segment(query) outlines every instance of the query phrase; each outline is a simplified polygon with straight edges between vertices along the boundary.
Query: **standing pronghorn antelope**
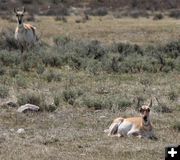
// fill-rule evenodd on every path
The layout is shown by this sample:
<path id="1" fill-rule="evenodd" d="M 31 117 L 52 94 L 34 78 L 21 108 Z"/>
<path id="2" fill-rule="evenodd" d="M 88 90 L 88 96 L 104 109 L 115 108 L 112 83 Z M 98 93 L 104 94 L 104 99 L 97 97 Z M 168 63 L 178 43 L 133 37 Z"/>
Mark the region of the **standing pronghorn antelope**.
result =
<path id="1" fill-rule="evenodd" d="M 28 48 L 33 46 L 37 41 L 36 28 L 33 26 L 32 25 L 23 23 L 23 18 L 25 10 L 24 6 L 22 11 L 20 11 L 14 8 L 14 11 L 16 15 L 17 19 L 17 26 L 15 32 L 15 39 L 18 41 L 19 45 L 20 49 L 21 47 L 21 52 L 22 54 L 25 48 L 28 49 Z"/>
<path id="2" fill-rule="evenodd" d="M 110 126 L 109 129 L 108 129 L 104 131 L 109 133 L 107 134 L 110 136 L 116 136 L 120 137 L 125 136 L 137 136 L 140 138 L 144 138 L 157 139 L 155 135 L 154 134 L 152 125 L 150 119 L 150 108 L 152 105 L 152 99 L 149 105 L 143 105 L 140 109 L 141 116 L 139 117 L 121 118 L 123 117 L 116 118 Z"/>

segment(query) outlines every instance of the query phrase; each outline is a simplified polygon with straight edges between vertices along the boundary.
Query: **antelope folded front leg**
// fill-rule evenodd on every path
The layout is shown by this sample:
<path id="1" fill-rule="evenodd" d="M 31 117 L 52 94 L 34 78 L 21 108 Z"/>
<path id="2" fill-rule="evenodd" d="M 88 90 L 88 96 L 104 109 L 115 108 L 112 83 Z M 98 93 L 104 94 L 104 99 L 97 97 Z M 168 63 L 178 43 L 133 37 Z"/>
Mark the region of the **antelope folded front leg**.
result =
<path id="1" fill-rule="evenodd" d="M 141 137 L 139 136 L 143 137 L 142 136 L 139 131 L 135 130 L 130 130 L 127 134 L 128 137 L 134 136 Z"/>

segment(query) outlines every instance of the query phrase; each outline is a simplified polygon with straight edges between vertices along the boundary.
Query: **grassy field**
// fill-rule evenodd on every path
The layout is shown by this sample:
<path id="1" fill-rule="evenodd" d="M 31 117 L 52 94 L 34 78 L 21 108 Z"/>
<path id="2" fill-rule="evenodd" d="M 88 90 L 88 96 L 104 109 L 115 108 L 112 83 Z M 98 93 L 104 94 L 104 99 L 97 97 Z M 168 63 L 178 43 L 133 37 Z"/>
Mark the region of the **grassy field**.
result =
<path id="1" fill-rule="evenodd" d="M 37 22 L 33 22 L 41 35 L 42 40 L 49 45 L 42 46 L 26 53 L 23 57 L 18 50 L 14 50 L 10 51 L 6 48 L 1 49 L 0 54 L 0 134 L 0 160 L 30 160 L 34 159 L 39 160 L 111 160 L 127 160 L 131 159 L 136 160 L 148 160 L 153 159 L 160 160 L 164 159 L 164 146 L 171 144 L 180 144 L 180 96 L 180 77 L 178 65 L 179 59 L 179 43 L 173 43 L 160 49 L 155 48 L 151 49 L 143 48 L 151 45 L 155 46 L 164 45 L 169 42 L 179 40 L 180 26 L 179 20 L 167 19 L 156 21 L 141 18 L 137 19 L 115 19 L 110 16 L 102 17 L 91 17 L 91 20 L 86 23 L 75 23 L 76 17 L 67 17 L 68 23 L 55 21 L 53 17 L 37 17 Z M 110 138 L 103 131 L 109 126 L 113 119 L 119 116 L 138 116 L 138 99 L 141 104 L 148 103 L 152 97 L 153 105 L 151 115 L 158 141 L 133 138 Z M 18 105 L 31 102 L 40 106 L 41 111 L 37 113 L 17 113 L 17 107 L 13 108 L 2 104 L 8 101 L 17 102 Z M 4 20 L 0 20 L 1 31 L 8 26 L 12 28 L 17 25 Z M 116 42 L 125 42 L 119 46 L 122 47 L 122 52 L 114 50 L 110 45 Z M 165 63 L 156 62 L 156 54 L 162 56 Z M 99 40 L 105 47 L 95 43 L 85 42 L 88 40 Z M 110 65 L 106 65 L 112 57 L 112 62 L 118 60 L 117 66 Z M 141 45 L 143 49 L 129 45 L 123 45 L 127 43 Z M 16 133 L 19 128 L 25 128 L 25 133 L 20 134 Z M 55 46 L 54 38 L 64 36 Z M 154 58 L 152 64 L 147 62 L 151 59 L 151 51 Z M 122 68 L 125 66 L 129 67 L 132 71 Z M 77 41 L 72 41 L 68 39 L 69 37 Z M 85 41 L 78 43 L 77 40 Z M 163 69 L 157 68 L 162 66 L 163 64 Z M 137 65 L 142 62 L 141 66 Z M 128 65 L 132 63 L 132 67 Z"/>
<path id="2" fill-rule="evenodd" d="M 90 17 L 90 20 L 85 23 L 78 23 L 74 22 L 80 17 L 76 16 L 71 16 L 67 18 L 68 23 L 64 23 L 61 21 L 55 21 L 55 17 L 42 17 L 44 16 L 37 17 L 37 22 L 33 24 L 37 27 L 40 34 L 45 41 L 52 44 L 52 40 L 54 36 L 61 35 L 69 36 L 76 39 L 85 39 L 98 40 L 104 43 L 121 42 L 129 42 L 142 45 L 147 44 L 153 44 L 166 43 L 170 41 L 179 39 L 180 26 L 180 22 L 178 20 L 170 18 L 166 18 L 162 20 L 158 21 L 152 20 L 152 16 L 149 19 L 145 18 L 140 18 L 136 19 L 130 18 L 117 19 L 110 15 L 103 17 Z M 5 20 L 0 21 L 1 26 L 0 30 L 8 26 L 12 27 L 12 28 L 16 26 L 16 23 L 10 23 Z"/>

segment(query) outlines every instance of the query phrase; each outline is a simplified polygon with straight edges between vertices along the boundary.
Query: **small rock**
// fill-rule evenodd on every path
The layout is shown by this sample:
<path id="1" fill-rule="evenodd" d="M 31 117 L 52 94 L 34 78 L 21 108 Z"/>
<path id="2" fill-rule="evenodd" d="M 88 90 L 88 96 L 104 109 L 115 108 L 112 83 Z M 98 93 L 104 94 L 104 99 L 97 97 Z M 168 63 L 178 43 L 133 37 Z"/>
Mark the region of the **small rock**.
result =
<path id="1" fill-rule="evenodd" d="M 10 128 L 10 132 L 14 132 L 16 130 L 12 128 L 11 130 Z"/>
<path id="2" fill-rule="evenodd" d="M 25 130 L 22 128 L 18 129 L 17 132 L 18 134 L 22 134 L 25 133 Z"/>
<path id="3" fill-rule="evenodd" d="M 13 107 L 14 108 L 18 106 L 15 102 L 10 101 L 5 104 L 9 107 Z"/>
<path id="4" fill-rule="evenodd" d="M 106 118 L 106 116 L 100 116 L 100 119 L 102 119 Z"/>
<path id="5" fill-rule="evenodd" d="M 39 111 L 40 108 L 38 108 L 40 107 L 32 104 L 26 104 L 21 106 L 20 106 L 17 111 L 17 112 L 24 113 L 28 111 L 35 112 Z"/>
<path id="6" fill-rule="evenodd" d="M 18 106 L 17 103 L 10 101 L 6 101 L 8 102 L 1 103 L 0 106 L 5 107 L 10 107 L 14 108 Z"/>

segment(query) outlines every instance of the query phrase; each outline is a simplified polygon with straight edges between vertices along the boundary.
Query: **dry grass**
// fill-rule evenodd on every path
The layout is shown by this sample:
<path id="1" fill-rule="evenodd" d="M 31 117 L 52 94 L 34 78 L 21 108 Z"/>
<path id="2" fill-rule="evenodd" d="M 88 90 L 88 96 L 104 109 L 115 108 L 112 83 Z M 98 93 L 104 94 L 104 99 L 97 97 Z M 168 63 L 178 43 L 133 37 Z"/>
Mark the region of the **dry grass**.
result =
<path id="1" fill-rule="evenodd" d="M 83 72 L 75 73 L 71 70 L 61 69 L 61 73 L 63 74 L 63 80 L 57 83 L 53 82 L 47 83 L 37 79 L 35 75 L 29 75 L 31 79 L 29 90 L 35 89 L 43 92 L 49 96 L 53 96 L 49 93 L 57 92 L 66 88 L 67 86 L 71 88 L 80 88 L 89 96 L 93 96 L 101 98 L 102 96 L 109 97 L 119 95 L 119 98 L 128 97 L 131 101 L 137 96 L 143 96 L 146 103 L 151 95 L 158 97 L 160 101 L 164 103 L 173 110 L 173 113 L 159 113 L 155 111 L 155 108 L 152 108 L 152 119 L 158 139 L 157 141 L 145 140 L 140 140 L 136 138 L 110 138 L 102 131 L 107 128 L 113 119 L 118 116 L 135 116 L 140 114 L 134 110 L 135 104 L 125 111 L 120 111 L 116 108 L 99 110 L 88 109 L 77 103 L 82 100 L 78 98 L 74 107 L 64 102 L 61 102 L 57 110 L 53 113 L 43 112 L 31 114 L 18 114 L 14 108 L 1 108 L 0 117 L 0 122 L 1 126 L 0 133 L 0 142 L 2 147 L 0 149 L 0 159 L 7 160 L 12 159 L 16 160 L 23 159 L 31 160 L 29 159 L 47 160 L 51 159 L 55 160 L 62 159 L 71 159 L 75 160 L 81 159 L 92 160 L 97 159 L 101 160 L 110 159 L 118 160 L 120 156 L 124 160 L 132 159 L 135 160 L 144 159 L 145 156 L 147 160 L 154 159 L 161 160 L 164 156 L 164 147 L 169 144 L 177 144 L 180 137 L 179 132 L 173 129 L 173 125 L 177 120 L 180 115 L 178 105 L 178 101 L 168 101 L 168 91 L 172 89 L 179 93 L 180 89 L 178 83 L 179 76 L 171 73 L 165 75 L 157 74 L 114 75 L 102 74 L 96 76 L 91 76 Z M 105 88 L 109 91 L 107 95 L 102 95 L 96 92 L 100 86 Z M 16 132 L 18 128 L 24 128 L 26 132 L 25 134 L 17 134 Z M 148 86 L 147 86 L 142 82 L 149 80 L 150 82 Z M 154 98 L 153 101 L 154 107 L 156 107 L 157 103 Z M 36 81 L 36 86 L 31 85 Z M 17 91 L 22 92 L 23 88 Z"/>
<path id="2" fill-rule="evenodd" d="M 67 35 L 74 38 L 81 39 L 82 37 L 85 39 L 95 39 L 101 41 L 105 43 L 120 42 L 129 42 L 139 44 L 147 44 L 166 43 L 172 39 L 179 39 L 179 34 L 180 30 L 179 27 L 180 23 L 176 20 L 170 19 L 166 19 L 159 21 L 154 21 L 150 19 L 143 18 L 135 19 L 128 18 L 120 19 L 115 19 L 110 16 L 107 16 L 102 18 L 96 17 L 91 17 L 91 20 L 84 24 L 79 24 L 75 23 L 76 17 L 71 17 L 67 18 L 68 22 L 69 23 L 54 22 L 54 18 L 43 17 L 39 19 L 43 21 L 38 24 L 40 29 L 43 30 L 44 37 L 52 37 L 58 34 Z M 51 24 L 51 33 L 49 30 L 49 26 L 46 24 Z"/>
<path id="3" fill-rule="evenodd" d="M 131 159 L 136 160 L 149 160 L 151 159 L 160 160 L 164 159 L 164 146 L 171 144 L 178 144 L 180 137 L 179 131 L 174 129 L 174 123 L 179 122 L 180 112 L 180 96 L 180 87 L 179 83 L 180 75 L 178 71 L 166 73 L 143 73 L 133 74 L 99 73 L 94 75 L 82 70 L 72 70 L 69 66 L 52 68 L 46 67 L 44 72 L 51 70 L 61 76 L 58 81 L 53 80 L 48 82 L 44 77 L 44 74 L 40 75 L 33 69 L 28 72 L 21 70 L 17 72 L 18 76 L 12 77 L 8 75 L 13 66 L 8 66 L 6 69 L 6 74 L 0 76 L 0 83 L 9 87 L 9 93 L 7 98 L 0 99 L 0 103 L 9 100 L 17 100 L 18 95 L 24 96 L 28 92 L 34 92 L 41 93 L 44 97 L 46 103 L 53 103 L 54 96 L 58 96 L 59 100 L 59 104 L 54 112 L 45 112 L 20 114 L 16 112 L 16 108 L 0 107 L 0 159 L 3 160 L 57 160 L 61 159 L 66 160 L 107 160 L 111 159 L 116 160 L 127 160 Z M 164 43 L 171 40 L 179 39 L 180 30 L 178 21 L 171 19 L 166 19 L 159 21 L 154 21 L 150 19 L 113 19 L 110 15 L 102 18 L 94 17 L 85 24 L 75 23 L 76 17 L 67 17 L 68 23 L 56 22 L 53 17 L 37 17 L 38 21 L 35 24 L 42 34 L 42 39 L 52 45 L 53 38 L 59 35 L 67 35 L 75 39 L 96 39 L 106 43 L 124 41 L 141 44 L 155 44 Z M 160 106 L 153 97 L 152 119 L 158 139 L 157 141 L 148 140 L 133 138 L 110 138 L 102 131 L 107 128 L 113 119 L 118 116 L 135 116 L 139 114 L 136 110 L 138 97 L 142 99 L 146 104 L 153 96 L 157 97 L 160 102 L 173 111 L 172 113 L 165 113 L 157 112 Z M 73 105 L 63 100 L 63 92 L 71 88 L 76 94 L 80 92 L 82 93 L 75 97 Z M 93 108 L 88 108 L 84 103 L 84 98 L 89 98 L 93 101 L 100 99 L 99 103 L 103 103 L 103 107 L 100 111 Z M 114 106 L 108 109 L 108 100 L 115 101 L 114 105 L 123 99 L 127 100 L 133 104 L 125 110 L 121 110 L 121 106 Z M 15 23 L 10 23 L 5 20 L 0 20 L 1 30 L 7 27 L 15 27 Z M 16 131 L 20 128 L 25 128 L 25 133 L 19 135 Z M 19 76 L 22 80 L 19 86 L 17 82 Z"/>
<path id="4" fill-rule="evenodd" d="M 174 19 L 166 18 L 160 21 L 155 21 L 150 18 L 149 19 L 145 18 L 132 19 L 132 18 L 115 19 L 110 15 L 103 17 L 91 17 L 91 20 L 87 21 L 87 23 L 74 23 L 77 18 L 76 16 L 67 17 L 67 23 L 60 22 L 56 21 L 54 17 L 37 17 L 37 22 L 34 23 L 40 33 L 42 38 L 47 42 L 52 44 L 52 40 L 54 36 L 61 35 L 65 35 L 69 36 L 73 38 L 82 39 L 80 38 L 87 39 L 94 39 L 99 40 L 105 43 L 120 42 L 129 42 L 138 44 L 142 45 L 143 44 L 148 44 L 167 43 L 173 39 L 175 40 L 179 38 L 180 27 L 179 29 L 180 22 Z M 5 28 L 6 26 L 15 27 L 14 23 L 9 24 L 6 20 L 0 20 L 1 28 Z"/>

